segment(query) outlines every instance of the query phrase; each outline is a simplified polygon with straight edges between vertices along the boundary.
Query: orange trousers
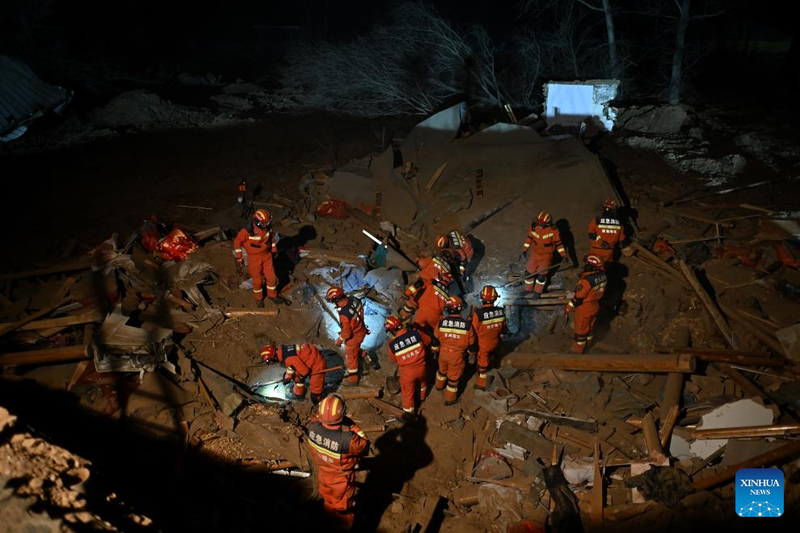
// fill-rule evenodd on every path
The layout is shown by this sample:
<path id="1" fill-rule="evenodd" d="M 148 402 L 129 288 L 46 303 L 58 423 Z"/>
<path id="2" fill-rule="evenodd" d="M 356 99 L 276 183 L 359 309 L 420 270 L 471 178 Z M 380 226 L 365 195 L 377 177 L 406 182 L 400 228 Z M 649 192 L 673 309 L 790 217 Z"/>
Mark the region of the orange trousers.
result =
<path id="1" fill-rule="evenodd" d="M 526 269 L 529 274 L 548 268 L 552 265 L 553 258 L 552 253 L 545 255 L 539 254 L 539 255 L 529 252 L 528 263 L 527 261 Z M 529 292 L 535 292 L 541 294 L 544 290 L 545 284 L 548 276 L 548 272 L 540 272 L 535 278 L 525 279 L 525 290 Z"/>
<path id="2" fill-rule="evenodd" d="M 589 255 L 594 255 L 601 259 L 604 263 L 608 263 L 614 261 L 614 248 L 605 249 L 601 247 L 600 242 L 595 241 L 591 244 Z"/>
<path id="3" fill-rule="evenodd" d="M 592 334 L 596 319 L 600 309 L 600 305 L 597 301 L 592 303 L 585 303 L 577 307 L 574 312 L 574 343 L 571 351 L 577 353 L 583 353 L 592 339 Z"/>
<path id="4" fill-rule="evenodd" d="M 476 383 L 479 388 L 486 389 L 488 382 L 487 372 L 490 367 L 490 356 L 500 343 L 496 342 L 489 344 L 481 344 L 479 338 L 479 346 L 477 356 L 477 364 Z"/>
<path id="5" fill-rule="evenodd" d="M 426 366 L 424 360 L 420 363 L 401 366 L 399 368 L 399 378 L 402 396 L 403 411 L 413 413 L 415 409 L 415 403 L 418 390 L 420 403 L 425 400 L 427 395 L 426 372 Z"/>
<path id="6" fill-rule="evenodd" d="M 359 360 L 362 354 L 361 345 L 366 337 L 366 331 L 358 335 L 355 335 L 349 339 L 344 343 L 345 347 L 345 359 L 347 380 L 354 382 L 358 382 L 359 368 Z"/>
<path id="7" fill-rule="evenodd" d="M 267 296 L 271 298 L 277 297 L 277 292 L 278 280 L 273 263 L 273 258 L 271 253 L 255 254 L 248 255 L 248 271 L 253 281 L 253 297 L 258 301 L 263 300 L 263 288 L 264 282 L 266 280 Z"/>
<path id="8" fill-rule="evenodd" d="M 442 312 L 436 308 L 424 307 L 419 307 L 415 312 L 413 319 L 413 323 L 424 329 L 427 332 L 432 333 L 436 326 L 442 318 Z"/>
<path id="9" fill-rule="evenodd" d="M 436 388 L 440 390 L 445 389 L 445 401 L 452 402 L 457 399 L 459 381 L 464 371 L 465 367 L 464 352 L 452 352 L 442 348 L 438 358 L 439 369 L 436 375 Z"/>
<path id="10" fill-rule="evenodd" d="M 309 380 L 309 387 L 312 395 L 320 396 L 322 394 L 324 386 L 325 374 L 317 374 L 311 376 Z M 295 382 L 293 386 L 293 394 L 297 396 L 304 396 L 306 392 L 305 380 L 299 382 Z"/>
<path id="11" fill-rule="evenodd" d="M 324 510 L 332 515 L 344 525 L 349 526 L 353 524 L 353 498 L 355 494 L 355 472 L 346 472 L 334 474 L 319 469 L 318 476 L 318 491 L 323 499 Z"/>

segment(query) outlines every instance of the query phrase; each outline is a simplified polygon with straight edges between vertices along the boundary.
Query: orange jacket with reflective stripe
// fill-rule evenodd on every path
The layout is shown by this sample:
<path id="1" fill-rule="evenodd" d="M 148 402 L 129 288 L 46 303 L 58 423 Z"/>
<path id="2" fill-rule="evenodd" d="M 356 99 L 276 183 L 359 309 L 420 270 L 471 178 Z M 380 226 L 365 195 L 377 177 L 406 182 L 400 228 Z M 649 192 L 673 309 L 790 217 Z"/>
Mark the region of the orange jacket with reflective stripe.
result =
<path id="1" fill-rule="evenodd" d="M 280 347 L 279 354 L 279 359 L 287 369 L 285 377 L 294 379 L 296 381 L 302 381 L 312 373 L 323 371 L 326 367 L 325 360 L 317 346 L 306 343 L 293 345 L 284 345 Z"/>
<path id="2" fill-rule="evenodd" d="M 435 335 L 439 342 L 440 348 L 440 354 L 461 355 L 476 344 L 476 336 L 471 324 L 465 319 L 459 315 L 455 314 L 447 316 L 441 320 L 435 329 Z"/>
<path id="3" fill-rule="evenodd" d="M 607 281 L 606 274 L 601 271 L 589 271 L 580 274 L 580 279 L 578 283 L 573 297 L 569 303 L 569 307 L 573 309 L 582 305 L 586 305 L 597 304 L 603 295 Z"/>
<path id="4" fill-rule="evenodd" d="M 417 264 L 421 269 L 418 275 L 419 279 L 428 280 L 439 279 L 439 272 L 451 272 L 450 266 L 445 259 L 438 256 L 434 256 L 432 257 L 424 257 L 417 260 Z"/>
<path id="5" fill-rule="evenodd" d="M 255 255 L 271 253 L 277 253 L 277 247 L 272 230 L 263 230 L 254 225 L 241 229 L 234 240 L 234 252 L 237 259 L 242 259 L 242 250 L 245 249 L 248 255 Z"/>
<path id="6" fill-rule="evenodd" d="M 458 261 L 462 264 L 469 263 L 472 259 L 474 255 L 474 249 L 468 237 L 464 235 L 458 230 L 454 229 L 449 234 L 452 248 Z"/>
<path id="7" fill-rule="evenodd" d="M 339 319 L 341 330 L 339 336 L 344 342 L 355 336 L 367 334 L 367 329 L 364 320 L 364 315 L 363 302 L 359 299 L 348 295 L 347 301 L 343 306 L 337 309 L 339 313 Z"/>
<path id="8" fill-rule="evenodd" d="M 621 244 L 626 241 L 626 237 L 624 229 L 619 219 L 613 217 L 603 216 L 598 216 L 589 223 L 588 230 L 588 235 L 592 243 L 591 248 L 613 249 L 617 244 Z"/>
<path id="9" fill-rule="evenodd" d="M 361 455 L 369 444 L 369 440 L 357 424 L 345 417 L 340 427 L 334 428 L 327 427 L 317 420 L 313 420 L 309 425 L 308 442 L 310 450 L 321 472 L 330 475 L 339 475 L 346 474 L 354 470 Z"/>
<path id="10" fill-rule="evenodd" d="M 388 355 L 391 360 L 400 366 L 404 366 L 425 363 L 426 349 L 431 343 L 430 337 L 420 330 L 403 328 L 396 333 L 395 337 L 388 339 Z"/>
<path id="11" fill-rule="evenodd" d="M 524 252 L 529 250 L 536 255 L 551 255 L 555 251 L 565 259 L 567 256 L 566 250 L 562 242 L 559 231 L 553 224 L 545 227 L 537 225 L 532 225 L 529 230 L 527 237 L 524 244 Z"/>
<path id="12" fill-rule="evenodd" d="M 506 332 L 507 326 L 507 321 L 503 308 L 490 305 L 485 305 L 475 310 L 471 318 L 471 323 L 477 337 L 479 346 L 482 348 L 493 349 L 497 346 L 502 335 Z"/>
<path id="13" fill-rule="evenodd" d="M 422 288 L 416 289 L 416 285 L 413 284 L 407 288 L 407 292 L 414 288 L 413 296 L 409 297 L 405 305 L 411 309 L 422 308 L 438 310 L 440 313 L 444 311 L 444 305 L 449 295 L 447 287 L 438 280 L 425 280 Z"/>

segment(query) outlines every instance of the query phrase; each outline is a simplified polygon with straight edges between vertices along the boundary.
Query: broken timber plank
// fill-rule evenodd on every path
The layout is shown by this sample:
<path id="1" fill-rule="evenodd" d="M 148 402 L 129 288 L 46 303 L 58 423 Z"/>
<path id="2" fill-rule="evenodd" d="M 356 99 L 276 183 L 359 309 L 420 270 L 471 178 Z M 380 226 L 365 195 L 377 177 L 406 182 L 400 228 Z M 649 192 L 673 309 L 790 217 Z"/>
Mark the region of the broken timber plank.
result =
<path id="1" fill-rule="evenodd" d="M 91 258 L 87 257 L 77 261 L 44 268 L 0 275 L 0 282 L 19 279 L 64 273 L 88 269 L 91 267 Z"/>
<path id="2" fill-rule="evenodd" d="M 687 354 L 591 354 L 591 357 L 569 353 L 561 354 L 546 354 L 517 352 L 507 355 L 503 360 L 503 364 L 512 366 L 521 370 L 545 367 L 576 371 L 617 372 L 641 372 L 664 373 L 674 372 L 687 373 L 693 373 L 696 368 L 696 362 L 694 356 Z"/>
<path id="3" fill-rule="evenodd" d="M 787 436 L 800 433 L 800 424 L 793 423 L 791 424 L 765 425 L 763 426 L 738 427 L 707 429 L 696 429 L 694 432 L 695 439 L 723 439 L 740 438 L 763 437 L 774 437 Z"/>
<path id="4" fill-rule="evenodd" d="M 662 417 L 661 428 L 660 426 L 659 436 L 662 448 L 666 448 L 675 425 L 680 410 L 678 405 L 672 405 L 665 417 Z"/>
<path id="5" fill-rule="evenodd" d="M 431 190 L 441 176 L 448 162 L 443 163 L 435 172 L 430 180 L 426 186 L 426 192 L 430 193 Z"/>
<path id="6" fill-rule="evenodd" d="M 401 417 L 407 413 L 400 408 L 390 403 L 380 399 L 376 398 L 371 398 L 367 400 L 369 404 L 376 408 L 380 410 L 386 411 L 396 416 L 400 416 Z"/>
<path id="7" fill-rule="evenodd" d="M 652 413 L 648 412 L 642 419 L 642 428 L 649 454 L 649 461 L 654 464 L 662 464 L 666 459 L 656 427 Z"/>
<path id="8" fill-rule="evenodd" d="M 594 442 L 594 475 L 593 486 L 591 494 L 591 522 L 594 527 L 602 528 L 604 511 L 603 508 L 604 501 L 603 490 L 603 481 L 600 466 L 600 446 L 598 442 Z"/>
<path id="9" fill-rule="evenodd" d="M 719 301 L 720 308 L 725 315 L 744 328 L 754 337 L 762 343 L 770 348 L 776 353 L 782 357 L 786 356 L 785 352 L 783 348 L 776 338 L 753 324 L 745 317 L 723 302 Z"/>
<path id="10" fill-rule="evenodd" d="M 732 465 L 713 475 L 698 479 L 693 482 L 693 488 L 697 491 L 706 490 L 731 480 L 735 477 L 737 471 L 744 468 L 756 468 L 776 463 L 784 459 L 787 459 L 800 454 L 800 440 L 795 440 L 787 443 L 779 448 L 752 458 L 735 465 Z"/>
<path id="11" fill-rule="evenodd" d="M 41 310 L 34 313 L 14 323 L 11 323 L 0 327 L 0 337 L 52 312 L 64 304 L 67 300 L 66 294 L 70 286 L 75 283 L 76 279 L 71 277 L 66 280 L 58 290 L 55 302 Z"/>
<path id="12" fill-rule="evenodd" d="M 98 322 L 102 322 L 105 316 L 102 312 L 97 310 L 86 313 L 56 318 L 39 320 L 27 323 L 18 328 L 20 331 L 42 330 L 52 328 L 62 328 L 75 325 Z M 0 324 L 0 327 L 5 327 L 11 324 Z"/>
<path id="13" fill-rule="evenodd" d="M 725 320 L 720 310 L 711 299 L 706 291 L 702 286 L 692 270 L 684 261 L 680 260 L 679 263 L 680 268 L 686 279 L 694 290 L 707 310 L 711 315 L 720 332 L 727 341 L 729 345 L 735 349 L 739 348 L 738 344 L 734 338 L 732 330 Z"/>
<path id="14" fill-rule="evenodd" d="M 248 316 L 252 315 L 259 316 L 278 316 L 278 309 L 267 309 L 247 310 L 243 310 L 229 309 L 224 311 L 224 315 L 229 318 Z"/>
<path id="15" fill-rule="evenodd" d="M 0 366 L 21 366 L 45 364 L 57 364 L 93 358 L 93 351 L 94 331 L 91 325 L 87 325 L 84 329 L 83 345 L 61 347 L 0 354 Z"/>

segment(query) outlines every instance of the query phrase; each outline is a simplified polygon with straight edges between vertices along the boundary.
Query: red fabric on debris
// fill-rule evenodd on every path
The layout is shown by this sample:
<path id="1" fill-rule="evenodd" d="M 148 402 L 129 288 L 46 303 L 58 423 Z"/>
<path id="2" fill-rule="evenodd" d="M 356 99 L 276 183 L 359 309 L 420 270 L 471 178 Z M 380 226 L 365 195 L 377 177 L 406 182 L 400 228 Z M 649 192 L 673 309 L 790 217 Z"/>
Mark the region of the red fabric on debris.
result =
<path id="1" fill-rule="evenodd" d="M 762 262 L 762 250 L 749 246 L 742 247 L 726 246 L 722 246 L 716 250 L 716 253 L 719 258 L 738 258 L 741 264 L 750 268 L 757 268 Z"/>
<path id="2" fill-rule="evenodd" d="M 777 258 L 784 267 L 800 268 L 800 259 L 798 259 L 797 254 L 793 253 L 791 249 L 785 244 L 780 244 L 775 246 L 775 250 L 777 255 Z"/>
<path id="3" fill-rule="evenodd" d="M 341 218 L 343 219 L 348 217 L 347 210 L 347 205 L 344 201 L 332 199 L 333 200 L 326 200 L 319 205 L 317 209 L 317 215 L 321 217 Z"/>
<path id="4" fill-rule="evenodd" d="M 182 230 L 176 228 L 171 231 L 162 239 L 158 242 L 155 252 L 161 257 L 166 260 L 182 261 L 192 253 L 198 249 L 196 241 Z"/>

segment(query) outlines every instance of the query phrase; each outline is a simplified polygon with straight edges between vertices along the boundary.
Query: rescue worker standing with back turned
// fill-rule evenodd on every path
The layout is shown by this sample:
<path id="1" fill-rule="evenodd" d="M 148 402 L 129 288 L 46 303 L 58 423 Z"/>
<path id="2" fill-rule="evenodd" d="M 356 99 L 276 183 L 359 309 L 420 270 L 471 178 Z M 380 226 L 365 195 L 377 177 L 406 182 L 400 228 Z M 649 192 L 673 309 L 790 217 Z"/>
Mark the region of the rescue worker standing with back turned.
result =
<path id="1" fill-rule="evenodd" d="M 432 342 L 431 338 L 421 330 L 405 326 L 400 318 L 392 315 L 387 317 L 385 321 L 385 329 L 387 333 L 388 353 L 389 359 L 398 364 L 403 410 L 407 413 L 415 414 L 417 394 L 420 406 L 427 396 L 426 349 Z M 437 350 L 434 346 L 433 351 Z"/>
<path id="2" fill-rule="evenodd" d="M 418 275 L 418 279 L 423 280 L 433 280 L 438 279 L 441 273 L 451 273 L 451 266 L 448 258 L 441 254 L 421 258 L 417 260 L 417 264 L 420 269 Z"/>
<path id="3" fill-rule="evenodd" d="M 329 395 L 320 402 L 317 413 L 308 426 L 308 442 L 311 453 L 317 466 L 318 491 L 322 498 L 325 511 L 330 514 L 343 526 L 350 527 L 354 522 L 353 505 L 353 498 L 355 494 L 355 470 L 360 458 L 368 448 L 369 441 L 363 431 L 351 420 L 345 416 L 346 405 L 342 396 L 337 393 Z"/>
<path id="4" fill-rule="evenodd" d="M 254 213 L 253 220 L 249 226 L 240 230 L 234 241 L 234 252 L 237 264 L 237 269 L 241 269 L 244 263 L 243 251 L 247 251 L 248 261 L 248 270 L 253 282 L 252 292 L 258 307 L 264 307 L 263 285 L 266 279 L 267 296 L 275 303 L 281 303 L 277 296 L 278 281 L 273 262 L 278 253 L 276 235 L 272 232 L 270 215 L 265 209 L 259 209 Z"/>
<path id="5" fill-rule="evenodd" d="M 439 322 L 445 307 L 445 303 L 449 295 L 448 288 L 453 278 L 448 272 L 440 273 L 439 279 L 433 280 L 418 280 L 407 287 L 405 292 L 406 300 L 399 313 L 402 318 L 406 320 L 413 314 L 413 322 L 430 334 Z"/>
<path id="6" fill-rule="evenodd" d="M 528 234 L 523 247 L 523 253 L 528 253 L 528 258 L 526 268 L 529 275 L 538 272 L 537 276 L 525 280 L 525 290 L 532 293 L 537 300 L 543 292 L 549 272 L 547 270 L 553 263 L 553 255 L 556 251 L 563 259 L 567 259 L 566 250 L 561 240 L 560 233 L 553 223 L 551 215 L 546 211 L 541 211 L 530 227 Z"/>
<path id="7" fill-rule="evenodd" d="M 447 314 L 437 325 L 435 329 L 435 335 L 439 343 L 439 355 L 438 360 L 439 368 L 436 374 L 435 386 L 437 390 L 445 389 L 445 407 L 457 403 L 459 382 L 465 368 L 465 354 L 468 350 L 473 351 L 476 343 L 475 333 L 470 323 L 460 315 L 463 305 L 460 297 L 452 296 L 447 299 L 445 307 Z"/>
<path id="8" fill-rule="evenodd" d="M 573 297 L 566 307 L 566 313 L 574 311 L 574 343 L 571 349 L 573 353 L 584 353 L 592 341 L 592 334 L 597 315 L 600 309 L 600 300 L 604 293 L 607 281 L 603 261 L 595 255 L 591 255 L 586 258 L 586 263 L 584 272 L 580 274 L 580 278 Z"/>
<path id="9" fill-rule="evenodd" d="M 360 299 L 346 295 L 341 287 L 333 286 L 328 289 L 325 298 L 336 306 L 339 316 L 340 332 L 336 342 L 337 346 L 345 345 L 346 380 L 343 384 L 350 385 L 357 385 L 359 381 L 359 364 L 362 354 L 361 346 L 369 331 L 365 324 L 363 303 Z"/>
<path id="10" fill-rule="evenodd" d="M 507 321 L 503 308 L 494 305 L 499 296 L 494 286 L 488 285 L 482 288 L 480 295 L 482 305 L 475 310 L 471 318 L 471 323 L 476 335 L 478 344 L 477 365 L 477 378 L 475 388 L 485 390 L 488 384 L 488 378 L 487 373 L 490 367 L 490 356 L 499 344 L 503 336 L 507 331 Z"/>
<path id="11" fill-rule="evenodd" d="M 591 242 L 590 247 L 589 255 L 593 255 L 601 259 L 604 264 L 613 262 L 616 249 L 618 246 L 623 247 L 623 251 L 627 249 L 628 239 L 625 233 L 624 228 L 618 216 L 618 208 L 617 203 L 613 200 L 607 200 L 603 202 L 603 213 L 590 222 L 588 228 L 588 235 Z"/>
<path id="12" fill-rule="evenodd" d="M 304 398 L 306 393 L 305 379 L 310 376 L 310 398 L 315 405 L 320 400 L 324 386 L 326 362 L 318 347 L 309 343 L 277 346 L 273 343 L 269 343 L 261 349 L 261 356 L 263 361 L 268 363 L 277 361 L 287 368 L 284 377 L 284 384 L 293 383 L 292 394 L 298 399 Z"/>
<path id="13" fill-rule="evenodd" d="M 457 264 L 460 276 L 465 280 L 469 277 L 471 262 L 474 256 L 474 249 L 468 237 L 464 235 L 457 229 L 454 229 L 447 234 L 440 234 L 436 239 L 436 245 L 442 252 L 449 251 L 453 258 Z"/>

